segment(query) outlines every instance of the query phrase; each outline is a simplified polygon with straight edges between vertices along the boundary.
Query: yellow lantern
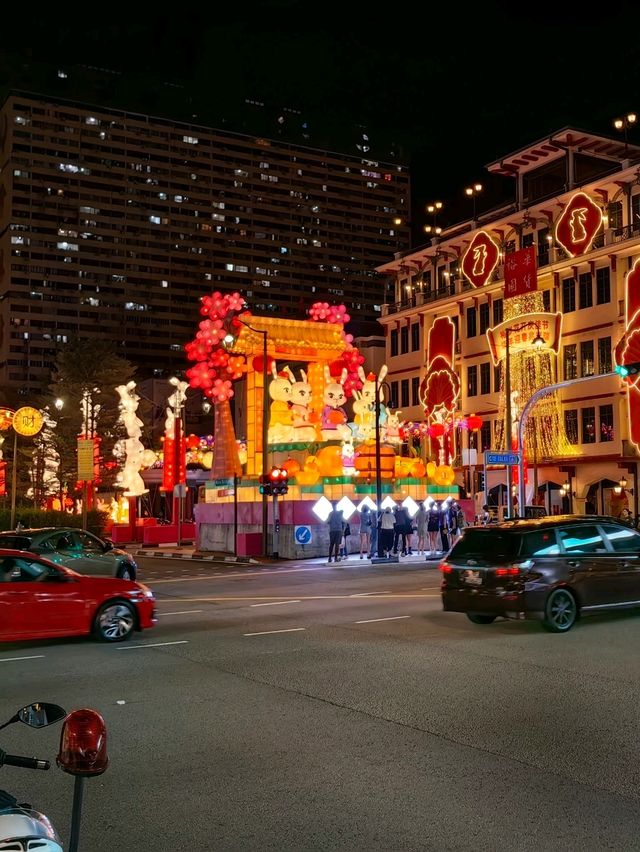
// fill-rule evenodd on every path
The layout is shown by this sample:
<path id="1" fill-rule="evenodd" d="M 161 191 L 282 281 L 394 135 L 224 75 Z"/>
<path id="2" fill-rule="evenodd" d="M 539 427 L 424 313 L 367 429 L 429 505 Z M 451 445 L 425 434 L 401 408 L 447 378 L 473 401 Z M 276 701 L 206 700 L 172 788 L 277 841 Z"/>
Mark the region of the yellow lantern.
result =
<path id="1" fill-rule="evenodd" d="M 436 464 L 432 461 L 428 461 L 426 468 L 426 473 L 429 478 L 434 478 L 437 467 Z"/>

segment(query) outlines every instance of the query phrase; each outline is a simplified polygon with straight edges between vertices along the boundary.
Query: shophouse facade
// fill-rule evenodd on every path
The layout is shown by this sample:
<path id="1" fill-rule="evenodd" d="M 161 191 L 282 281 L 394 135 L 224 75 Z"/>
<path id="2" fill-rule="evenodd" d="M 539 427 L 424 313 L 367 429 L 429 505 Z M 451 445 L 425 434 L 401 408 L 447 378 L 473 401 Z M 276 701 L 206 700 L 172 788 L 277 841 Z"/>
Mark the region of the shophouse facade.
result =
<path id="1" fill-rule="evenodd" d="M 635 315 L 640 297 L 640 270 L 634 268 L 640 256 L 640 148 L 624 141 L 566 128 L 487 165 L 489 172 L 513 177 L 515 203 L 442 231 L 431 243 L 387 262 L 377 269 L 394 280 L 394 301 L 384 306 L 381 322 L 384 328 L 390 393 L 406 421 L 425 422 L 425 402 L 434 385 L 438 364 L 430 351 L 430 330 L 441 328 L 451 332 L 451 392 L 439 390 L 451 412 L 453 441 L 451 455 L 459 486 L 476 496 L 476 501 L 506 502 L 507 468 L 487 464 L 487 451 L 512 451 L 506 436 L 507 407 L 506 350 L 508 346 L 512 437 L 526 403 L 537 388 L 557 383 L 569 383 L 534 408 L 525 436 L 527 503 L 539 503 L 551 511 L 618 513 L 625 504 L 638 515 L 638 435 L 633 426 L 637 389 L 622 382 L 615 372 L 616 361 L 635 360 Z M 478 432 L 458 427 L 472 413 L 482 418 Z M 544 354 L 535 355 L 531 346 L 543 332 Z M 432 457 L 438 447 L 427 437 L 426 454 Z M 523 276 L 524 264 L 533 261 L 534 275 Z"/>

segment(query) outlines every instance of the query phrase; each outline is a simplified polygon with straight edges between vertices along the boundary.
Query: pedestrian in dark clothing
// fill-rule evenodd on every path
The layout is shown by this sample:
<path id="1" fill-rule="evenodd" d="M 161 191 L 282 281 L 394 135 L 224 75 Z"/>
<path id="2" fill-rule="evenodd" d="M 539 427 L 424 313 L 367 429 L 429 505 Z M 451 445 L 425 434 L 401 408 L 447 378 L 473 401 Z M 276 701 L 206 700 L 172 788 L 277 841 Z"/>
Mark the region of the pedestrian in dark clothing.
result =
<path id="1" fill-rule="evenodd" d="M 439 523 L 440 533 L 442 552 L 446 553 L 449 549 L 448 526 L 448 508 L 444 505 L 439 514 Z"/>
<path id="2" fill-rule="evenodd" d="M 429 555 L 436 555 L 439 548 L 438 546 L 440 527 L 440 512 L 437 504 L 435 502 L 431 504 L 428 514 L 427 521 L 427 530 L 429 538 Z"/>
<path id="3" fill-rule="evenodd" d="M 394 512 L 395 516 L 393 552 L 395 555 L 398 551 L 398 544 L 402 543 L 402 555 L 407 555 L 407 533 L 411 523 L 406 507 L 400 505 L 396 507 Z"/>
<path id="4" fill-rule="evenodd" d="M 393 545 L 394 535 L 395 517 L 388 506 L 381 515 L 379 533 L 379 537 L 378 552 L 381 557 L 388 557 Z"/>
<path id="5" fill-rule="evenodd" d="M 340 550 L 345 523 L 342 510 L 337 510 L 337 505 L 334 501 L 332 510 L 327 518 L 327 522 L 329 526 L 329 556 L 328 561 L 332 562 L 332 554 L 334 558 L 333 561 L 336 562 L 340 561 Z"/>

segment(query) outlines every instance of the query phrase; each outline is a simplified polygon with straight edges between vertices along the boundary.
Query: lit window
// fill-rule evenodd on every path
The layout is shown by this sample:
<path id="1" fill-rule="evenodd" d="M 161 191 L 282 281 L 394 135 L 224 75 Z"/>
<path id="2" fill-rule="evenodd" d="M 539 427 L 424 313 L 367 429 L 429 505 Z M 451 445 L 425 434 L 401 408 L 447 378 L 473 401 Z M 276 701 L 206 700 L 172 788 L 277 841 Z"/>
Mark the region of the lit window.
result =
<path id="1" fill-rule="evenodd" d="M 153 224 L 161 224 L 161 217 L 159 216 L 151 215 L 153 216 L 149 216 L 149 222 Z"/>
<path id="2" fill-rule="evenodd" d="M 199 141 L 197 137 L 194 137 L 185 135 L 184 137 L 183 135 L 183 142 L 190 144 L 196 145 Z"/>
<path id="3" fill-rule="evenodd" d="M 64 70 L 58 69 L 57 74 L 58 78 L 63 79 L 67 79 L 68 75 Z"/>
<path id="4" fill-rule="evenodd" d="M 57 248 L 62 250 L 71 251 L 78 251 L 79 249 L 78 245 L 73 243 L 69 243 L 64 241 L 57 243 Z"/>
<path id="5" fill-rule="evenodd" d="M 161 282 L 161 286 L 164 288 L 168 288 L 169 285 L 167 280 L 162 280 Z"/>
<path id="6" fill-rule="evenodd" d="M 98 125 L 99 121 L 96 117 L 92 116 L 87 116 L 85 119 L 85 123 L 88 125 Z"/>

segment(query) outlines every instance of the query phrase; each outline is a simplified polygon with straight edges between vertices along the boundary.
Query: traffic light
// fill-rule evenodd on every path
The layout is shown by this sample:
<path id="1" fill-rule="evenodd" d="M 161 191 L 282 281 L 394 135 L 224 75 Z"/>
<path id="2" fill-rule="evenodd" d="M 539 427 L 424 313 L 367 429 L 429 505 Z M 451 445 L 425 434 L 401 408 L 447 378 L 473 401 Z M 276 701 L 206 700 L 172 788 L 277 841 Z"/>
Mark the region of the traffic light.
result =
<path id="1" fill-rule="evenodd" d="M 632 363 L 621 365 L 623 364 L 616 365 L 615 370 L 621 377 L 625 377 L 638 374 L 640 371 L 640 362 L 632 362 Z"/>
<path id="2" fill-rule="evenodd" d="M 274 495 L 285 495 L 288 491 L 288 472 L 285 468 L 273 467 L 269 475 L 271 486 L 271 493 Z"/>
<path id="3" fill-rule="evenodd" d="M 266 495 L 270 496 L 272 493 L 272 482 L 269 475 L 261 475 L 259 481 L 259 490 L 261 495 Z"/>

